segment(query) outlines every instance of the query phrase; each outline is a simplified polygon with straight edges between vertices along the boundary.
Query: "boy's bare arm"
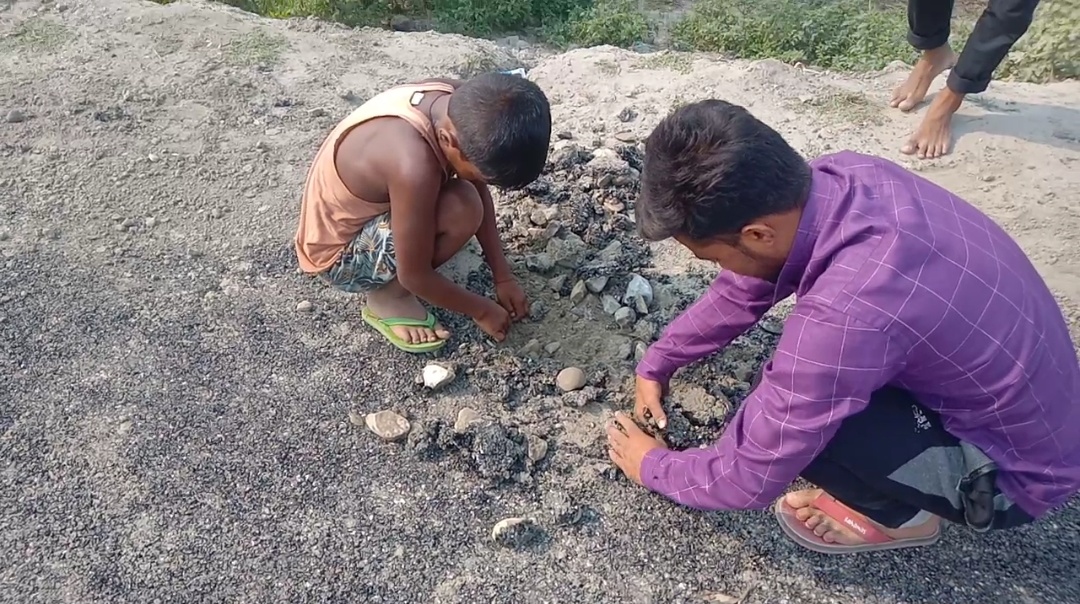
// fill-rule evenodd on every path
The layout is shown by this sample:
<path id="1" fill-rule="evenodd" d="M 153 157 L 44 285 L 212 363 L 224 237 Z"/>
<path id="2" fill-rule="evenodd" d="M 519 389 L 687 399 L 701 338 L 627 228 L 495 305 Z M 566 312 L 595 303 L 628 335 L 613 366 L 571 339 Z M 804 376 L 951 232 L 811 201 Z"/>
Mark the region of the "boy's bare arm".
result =
<path id="1" fill-rule="evenodd" d="M 436 231 L 437 201 L 441 186 L 441 173 L 413 156 L 410 161 L 401 161 L 389 180 L 388 190 L 392 205 L 391 226 L 394 236 L 399 281 L 405 289 L 434 305 L 476 318 L 494 302 L 469 291 L 437 272 L 433 266 Z"/>
<path id="2" fill-rule="evenodd" d="M 491 269 L 495 287 L 496 298 L 500 306 L 505 309 L 513 321 L 520 320 L 530 315 L 530 307 L 526 294 L 514 277 L 510 266 L 506 259 L 498 227 L 496 223 L 494 203 L 487 184 L 474 182 L 482 201 L 484 212 L 483 218 L 476 235 L 481 245 L 485 259 Z"/>
<path id="3" fill-rule="evenodd" d="M 481 246 L 486 261 L 490 268 L 495 283 L 506 282 L 514 277 L 505 255 L 498 226 L 496 221 L 494 203 L 488 186 L 481 182 L 474 182 L 483 204 L 484 212 L 482 222 L 476 234 L 477 239 Z"/>

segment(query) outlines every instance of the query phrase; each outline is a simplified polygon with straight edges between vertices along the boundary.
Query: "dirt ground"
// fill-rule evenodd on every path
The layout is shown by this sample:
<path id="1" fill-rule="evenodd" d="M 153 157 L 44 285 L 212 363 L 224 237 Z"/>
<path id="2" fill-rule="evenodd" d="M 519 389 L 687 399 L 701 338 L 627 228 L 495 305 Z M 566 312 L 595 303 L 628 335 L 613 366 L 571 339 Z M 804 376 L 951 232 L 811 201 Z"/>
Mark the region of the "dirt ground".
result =
<path id="1" fill-rule="evenodd" d="M 927 550 L 835 559 L 800 551 L 760 512 L 705 514 L 679 508 L 613 474 L 602 447 L 601 426 L 613 409 L 628 406 L 626 383 L 640 350 L 713 276 L 672 245 L 646 247 L 631 234 L 641 138 L 676 103 L 714 96 L 746 105 L 810 156 L 843 148 L 875 153 L 903 162 L 983 208 L 1019 239 L 1058 296 L 1076 335 L 1080 335 L 1080 84 L 997 84 L 961 110 L 956 153 L 935 162 L 910 161 L 897 150 L 920 116 L 895 114 L 884 105 L 905 67 L 854 79 L 773 63 L 730 62 L 707 56 L 586 49 L 555 56 L 449 35 L 350 30 L 310 21 L 273 22 L 200 1 L 165 6 L 126 0 L 34 0 L 0 8 L 0 599 L 5 602 L 411 602 L 842 603 L 1063 603 L 1080 601 L 1080 509 L 1074 504 L 1033 526 L 1007 534 L 980 536 L 950 526 L 941 544 Z M 452 384 L 434 393 L 415 381 L 427 360 L 399 353 L 364 329 L 357 299 L 332 292 L 297 273 L 291 247 L 305 170 L 323 136 L 351 107 L 396 82 L 524 65 L 552 99 L 556 133 L 550 171 L 528 190 L 498 200 L 510 251 L 537 309 L 504 346 L 493 346 L 465 319 L 443 315 L 458 337 L 438 356 L 458 373 Z M 682 401 L 674 410 L 675 444 L 688 447 L 715 439 L 775 337 L 757 327 L 717 358 L 681 373 Z M 391 409 L 413 422 L 406 441 L 384 444 L 362 425 L 364 414 Z M 655 294 L 647 313 L 619 310 L 632 271 L 649 280 Z M 447 269 L 477 289 L 491 284 L 475 253 L 467 252 Z M 584 369 L 589 386 L 564 396 L 555 386 L 555 373 L 570 364 Z M 535 528 L 492 540 L 493 525 L 510 517 L 531 518 Z M 470 426 L 454 425 L 466 406 L 480 419 Z M 579 300 L 581 279 L 600 290 Z"/>

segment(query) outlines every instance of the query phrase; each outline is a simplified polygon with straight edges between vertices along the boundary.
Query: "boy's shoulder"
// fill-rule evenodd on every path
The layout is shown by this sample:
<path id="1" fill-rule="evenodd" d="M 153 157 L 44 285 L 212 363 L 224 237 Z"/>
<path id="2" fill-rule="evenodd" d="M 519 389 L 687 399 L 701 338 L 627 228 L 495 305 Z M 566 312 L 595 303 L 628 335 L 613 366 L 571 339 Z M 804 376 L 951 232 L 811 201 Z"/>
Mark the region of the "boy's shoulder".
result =
<path id="1" fill-rule="evenodd" d="M 400 177 L 405 178 L 440 177 L 444 171 L 442 165 L 433 152 L 429 143 L 413 126 L 403 120 L 395 120 L 387 119 L 371 130 L 358 128 L 351 132 L 342 140 L 337 153 L 337 164 L 345 170 L 378 166 L 387 178 Z"/>

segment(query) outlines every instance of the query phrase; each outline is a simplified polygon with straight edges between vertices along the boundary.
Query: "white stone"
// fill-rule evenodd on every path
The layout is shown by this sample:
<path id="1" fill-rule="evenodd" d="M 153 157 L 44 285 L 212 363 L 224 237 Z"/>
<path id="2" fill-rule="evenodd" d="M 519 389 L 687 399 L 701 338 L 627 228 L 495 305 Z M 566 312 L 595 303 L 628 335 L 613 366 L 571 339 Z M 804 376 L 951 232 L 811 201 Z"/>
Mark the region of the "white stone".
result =
<path id="1" fill-rule="evenodd" d="M 422 371 L 422 379 L 424 386 L 432 390 L 440 388 L 453 381 L 456 375 L 453 367 L 443 363 L 433 362 L 425 366 Z"/>

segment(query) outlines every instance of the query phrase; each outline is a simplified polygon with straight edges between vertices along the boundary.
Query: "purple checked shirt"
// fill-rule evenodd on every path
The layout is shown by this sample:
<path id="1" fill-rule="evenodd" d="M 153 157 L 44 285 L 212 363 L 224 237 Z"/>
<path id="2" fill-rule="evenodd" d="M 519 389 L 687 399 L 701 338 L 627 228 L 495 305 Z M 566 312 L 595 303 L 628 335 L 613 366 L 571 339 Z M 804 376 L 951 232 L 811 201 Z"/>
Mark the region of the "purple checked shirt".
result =
<path id="1" fill-rule="evenodd" d="M 1061 504 L 1080 487 L 1080 365 L 1061 312 L 1050 291 L 1020 247 L 985 214 L 940 187 L 884 159 L 844 151 L 812 161 L 813 184 L 793 248 L 776 284 L 723 271 L 704 295 L 668 326 L 642 360 L 636 372 L 646 378 L 666 383 L 676 370 L 716 352 L 754 324 L 772 305 L 794 293 L 797 300 L 759 386 L 749 394 L 718 442 L 709 448 L 684 451 L 651 450 L 640 470 L 646 487 L 698 510 L 759 509 L 769 506 L 826 445 L 844 419 L 864 409 L 872 392 L 888 384 L 911 391 L 922 404 L 940 413 L 946 430 L 979 448 L 999 465 L 998 487 L 1027 513 L 1036 517 Z"/>

